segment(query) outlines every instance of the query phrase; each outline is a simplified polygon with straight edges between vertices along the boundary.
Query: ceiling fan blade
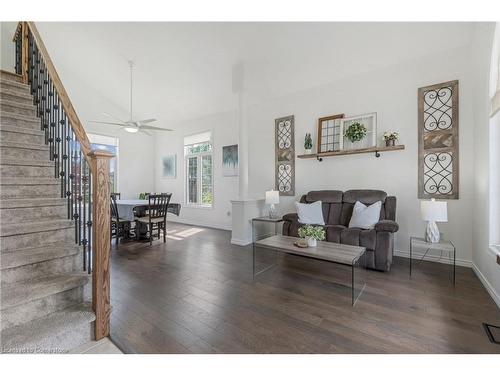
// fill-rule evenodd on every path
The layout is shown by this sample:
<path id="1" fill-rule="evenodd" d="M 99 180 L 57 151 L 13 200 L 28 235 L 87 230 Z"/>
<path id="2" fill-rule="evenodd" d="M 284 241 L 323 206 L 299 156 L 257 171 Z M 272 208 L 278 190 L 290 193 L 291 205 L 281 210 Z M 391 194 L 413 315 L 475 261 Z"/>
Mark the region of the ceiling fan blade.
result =
<path id="1" fill-rule="evenodd" d="M 111 125 L 119 126 L 124 127 L 122 126 L 126 126 L 128 125 L 117 123 L 111 122 L 97 121 L 89 120 L 89 122 L 96 123 Z"/>
<path id="2" fill-rule="evenodd" d="M 149 136 L 151 136 L 153 135 L 149 132 L 141 128 L 140 131 L 140 132 L 144 133 Z"/>
<path id="3" fill-rule="evenodd" d="M 127 124 L 128 123 L 124 121 L 106 112 L 103 112 L 103 115 L 107 116 L 114 119 L 115 120 L 123 124 Z"/>
<path id="4" fill-rule="evenodd" d="M 166 131 L 173 131 L 173 129 L 170 129 L 157 127 L 146 125 L 144 125 L 139 128 L 144 129 L 155 130 Z"/>
<path id="5" fill-rule="evenodd" d="M 135 122 L 142 124 L 140 125 L 145 124 L 157 121 L 157 119 L 144 119 L 146 120 L 141 120 Z"/>

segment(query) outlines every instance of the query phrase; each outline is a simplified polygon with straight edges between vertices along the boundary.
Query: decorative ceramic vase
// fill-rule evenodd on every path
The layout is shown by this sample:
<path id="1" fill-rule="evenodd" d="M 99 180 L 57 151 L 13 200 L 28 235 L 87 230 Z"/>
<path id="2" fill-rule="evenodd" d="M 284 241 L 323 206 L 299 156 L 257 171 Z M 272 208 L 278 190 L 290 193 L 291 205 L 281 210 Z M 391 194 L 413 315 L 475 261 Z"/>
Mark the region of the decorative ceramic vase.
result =
<path id="1" fill-rule="evenodd" d="M 310 237 L 306 237 L 308 244 L 309 247 L 315 247 L 317 246 L 317 242 L 316 238 Z"/>
<path id="2" fill-rule="evenodd" d="M 312 153 L 312 149 L 305 149 L 304 152 L 304 154 L 308 155 Z"/>
<path id="3" fill-rule="evenodd" d="M 394 147 L 395 145 L 395 140 L 393 139 L 389 139 L 385 141 L 386 145 L 386 147 Z"/>

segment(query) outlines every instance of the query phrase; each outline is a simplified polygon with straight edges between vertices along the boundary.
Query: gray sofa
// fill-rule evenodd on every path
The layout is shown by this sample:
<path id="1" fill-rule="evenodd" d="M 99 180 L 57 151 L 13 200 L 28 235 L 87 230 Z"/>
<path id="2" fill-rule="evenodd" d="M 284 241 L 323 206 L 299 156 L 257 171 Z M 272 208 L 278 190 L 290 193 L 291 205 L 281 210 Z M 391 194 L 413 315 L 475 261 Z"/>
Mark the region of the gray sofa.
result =
<path id="1" fill-rule="evenodd" d="M 311 191 L 301 197 L 300 203 L 310 203 L 321 200 L 326 232 L 326 241 L 366 247 L 366 253 L 367 267 L 383 271 L 389 271 L 391 266 L 394 242 L 394 234 L 400 228 L 396 222 L 396 197 L 387 195 L 384 191 L 376 190 L 349 190 L 345 192 L 334 190 L 323 190 L 321 191 Z M 370 205 L 378 201 L 382 202 L 380 220 L 373 229 L 367 230 L 356 228 L 348 228 L 354 204 L 357 200 L 366 205 Z M 303 225 L 298 222 L 298 217 L 296 213 L 284 215 L 283 235 L 298 237 L 298 229 Z"/>

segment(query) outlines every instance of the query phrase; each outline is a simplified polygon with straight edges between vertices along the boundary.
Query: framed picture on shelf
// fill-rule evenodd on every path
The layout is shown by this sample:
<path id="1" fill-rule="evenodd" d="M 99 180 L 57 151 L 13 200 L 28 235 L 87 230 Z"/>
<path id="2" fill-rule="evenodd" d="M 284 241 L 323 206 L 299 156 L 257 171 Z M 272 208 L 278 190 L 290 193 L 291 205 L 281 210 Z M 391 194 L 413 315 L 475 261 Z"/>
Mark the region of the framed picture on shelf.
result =
<path id="1" fill-rule="evenodd" d="M 351 150 L 369 148 L 377 146 L 377 113 L 375 112 L 340 119 L 340 123 L 342 134 L 342 145 L 344 150 Z M 362 139 L 352 142 L 344 133 L 353 125 L 359 125 L 366 130 L 366 132 Z"/>
<path id="2" fill-rule="evenodd" d="M 322 153 L 335 151 L 339 151 L 343 149 L 343 132 L 342 128 L 341 119 L 344 118 L 344 113 L 335 115 L 324 117 L 318 119 L 318 129 L 317 150 L 317 154 Z"/>

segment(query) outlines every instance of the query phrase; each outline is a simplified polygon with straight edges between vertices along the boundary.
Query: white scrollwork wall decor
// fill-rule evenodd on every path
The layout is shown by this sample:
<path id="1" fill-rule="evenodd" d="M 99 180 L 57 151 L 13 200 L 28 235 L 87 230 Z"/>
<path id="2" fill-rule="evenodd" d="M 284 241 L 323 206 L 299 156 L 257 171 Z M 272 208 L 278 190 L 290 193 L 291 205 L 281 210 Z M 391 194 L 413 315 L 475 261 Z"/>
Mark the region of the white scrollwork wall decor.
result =
<path id="1" fill-rule="evenodd" d="M 295 160 L 294 141 L 294 115 L 281 118 L 275 120 L 275 188 L 279 191 L 280 195 L 291 196 L 295 196 Z"/>
<path id="2" fill-rule="evenodd" d="M 419 198 L 459 199 L 459 123 L 458 80 L 457 80 L 419 88 L 418 93 L 418 114 L 419 174 L 418 178 L 419 184 Z"/>

